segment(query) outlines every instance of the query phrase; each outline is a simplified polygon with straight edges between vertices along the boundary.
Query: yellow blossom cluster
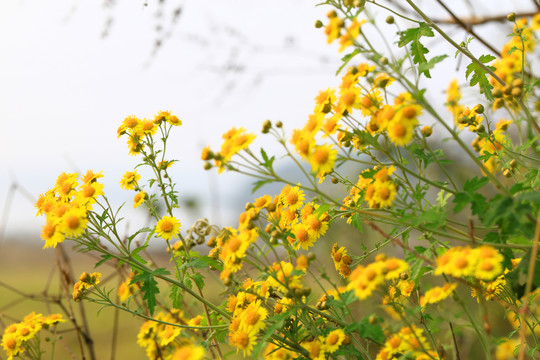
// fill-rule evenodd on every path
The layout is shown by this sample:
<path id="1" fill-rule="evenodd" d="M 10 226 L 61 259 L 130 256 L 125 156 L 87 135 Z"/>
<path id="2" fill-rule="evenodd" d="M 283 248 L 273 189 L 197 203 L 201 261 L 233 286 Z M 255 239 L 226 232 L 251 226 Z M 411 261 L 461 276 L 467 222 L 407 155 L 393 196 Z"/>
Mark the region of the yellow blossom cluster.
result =
<path id="1" fill-rule="evenodd" d="M 242 284 L 242 290 L 235 294 L 229 296 L 226 307 L 226 310 L 233 316 L 229 328 L 229 343 L 239 351 L 241 350 L 246 356 L 250 354 L 257 341 L 257 335 L 266 325 L 264 321 L 268 316 L 269 311 L 265 308 L 266 302 L 270 294 L 270 283 L 266 281 L 254 281 L 248 278 Z"/>
<path id="2" fill-rule="evenodd" d="M 331 331 L 325 336 L 318 336 L 317 338 L 310 341 L 305 341 L 300 344 L 309 352 L 309 360 L 322 360 L 327 359 L 328 354 L 332 354 L 336 352 L 342 344 L 350 343 L 350 339 L 340 327 Z"/>
<path id="3" fill-rule="evenodd" d="M 536 14 L 533 20 L 533 27 L 529 26 L 527 17 L 516 20 L 513 29 L 513 35 L 510 40 L 510 41 L 505 44 L 501 52 L 501 58 L 495 61 L 493 65 L 496 69 L 495 74 L 507 84 L 511 84 L 515 78 L 516 74 L 522 72 L 523 57 L 529 52 L 533 51 L 537 42 L 533 31 L 539 29 L 538 23 L 540 18 L 540 14 Z M 495 87 L 501 87 L 501 84 L 493 78 L 491 78 L 491 84 Z"/>
<path id="4" fill-rule="evenodd" d="M 464 277 L 472 277 L 486 281 L 491 281 L 503 273 L 503 256 L 493 247 L 487 245 L 483 245 L 475 248 L 465 247 L 453 247 L 437 258 L 437 266 L 434 272 L 435 276 L 443 274 L 452 276 L 457 278 Z"/>
<path id="5" fill-rule="evenodd" d="M 409 280 L 400 278 L 399 281 L 395 282 L 388 286 L 388 291 L 382 299 L 383 310 L 384 309 L 386 313 L 396 320 L 400 320 L 400 313 L 402 313 L 403 309 L 406 305 L 405 303 L 407 299 L 409 299 L 413 290 L 415 289 L 415 285 L 414 281 Z"/>
<path id="6" fill-rule="evenodd" d="M 176 115 L 172 115 L 170 111 L 159 111 L 157 115 L 155 115 L 154 119 L 141 119 L 133 115 L 126 117 L 118 129 L 117 132 L 118 137 L 127 134 L 128 138 L 127 143 L 130 155 L 138 155 L 145 147 L 144 143 L 147 137 L 154 135 L 157 131 L 159 126 L 163 123 L 167 123 L 173 126 L 178 126 L 182 124 L 181 120 Z"/>
<path id="7" fill-rule="evenodd" d="M 23 321 L 9 325 L 5 329 L 2 338 L 2 347 L 6 354 L 8 360 L 12 360 L 14 356 L 17 357 L 24 353 L 30 345 L 29 344 L 30 340 L 36 337 L 42 329 L 46 329 L 66 320 L 62 318 L 61 314 L 53 314 L 45 317 L 41 314 L 36 314 L 33 312 L 24 317 Z"/>
<path id="8" fill-rule="evenodd" d="M 186 319 L 182 310 L 172 309 L 168 313 L 160 312 L 155 317 L 156 321 L 146 321 L 141 327 L 137 337 L 137 341 L 138 345 L 144 348 L 149 359 L 163 359 L 182 360 L 186 359 L 193 360 L 199 360 L 204 358 L 205 350 L 203 346 L 197 344 L 188 336 L 187 331 L 174 324 L 197 327 L 200 324 L 202 317 L 198 316 L 192 319 Z"/>
<path id="9" fill-rule="evenodd" d="M 483 162 L 487 170 L 493 173 L 501 170 L 501 153 L 503 149 L 503 146 L 507 146 L 512 140 L 505 134 L 512 121 L 510 120 L 500 119 L 495 128 L 489 136 L 478 136 L 473 140 L 472 145 L 475 150 L 482 155 L 488 156 Z"/>
<path id="10" fill-rule="evenodd" d="M 100 283 L 100 278 L 102 274 L 98 272 L 95 272 L 89 275 L 87 272 L 83 272 L 80 277 L 78 282 L 75 282 L 72 296 L 74 301 L 80 301 L 82 298 L 83 292 L 87 289 L 96 285 Z"/>
<path id="11" fill-rule="evenodd" d="M 400 356 L 400 354 L 407 354 L 412 358 L 418 360 L 425 360 L 437 358 L 438 356 L 436 352 L 432 350 L 429 343 L 424 335 L 423 330 L 413 325 L 402 328 L 399 332 L 389 336 L 381 349 L 377 355 L 376 360 L 390 360 Z"/>
<path id="12" fill-rule="evenodd" d="M 351 271 L 350 266 L 352 262 L 352 258 L 347 254 L 347 249 L 344 247 L 339 247 L 336 242 L 332 248 L 331 255 L 335 268 L 339 273 L 342 277 L 346 278 L 350 275 Z"/>
<path id="13" fill-rule="evenodd" d="M 451 295 L 457 287 L 457 283 L 449 284 L 451 283 L 447 283 L 441 287 L 442 286 L 437 286 L 433 287 L 427 291 L 426 291 L 425 295 L 420 298 L 420 305 L 423 307 L 429 304 L 434 304 L 439 302 L 445 299 Z"/>
<path id="14" fill-rule="evenodd" d="M 222 135 L 223 141 L 219 152 L 213 153 L 209 147 L 205 147 L 202 151 L 201 155 L 201 159 L 205 161 L 209 161 L 213 159 L 218 169 L 218 173 L 220 173 L 224 170 L 226 165 L 229 164 L 233 156 L 237 154 L 243 150 L 247 150 L 249 146 L 254 140 L 256 136 L 251 133 L 247 133 L 245 129 L 241 127 L 239 128 L 234 127 Z M 211 167 L 211 163 L 207 163 Z"/>
<path id="15" fill-rule="evenodd" d="M 384 167 L 376 167 L 372 169 L 365 170 L 359 175 L 359 179 L 355 186 L 352 187 L 348 196 L 344 198 L 343 203 L 350 207 L 355 206 L 359 206 L 362 200 L 366 202 L 370 208 L 386 208 L 391 206 L 397 194 L 397 186 L 391 177 L 395 170 L 395 166 Z"/>
<path id="16" fill-rule="evenodd" d="M 356 297 L 360 300 L 366 299 L 386 281 L 397 280 L 401 274 L 408 272 L 409 267 L 408 263 L 398 258 L 389 258 L 383 254 L 378 254 L 375 261 L 365 266 L 364 265 L 360 265 L 355 268 L 350 275 L 348 281 L 347 290 L 353 290 Z"/>
<path id="17" fill-rule="evenodd" d="M 55 247 L 66 238 L 75 238 L 83 234 L 88 225 L 88 212 L 96 202 L 99 195 L 103 195 L 103 185 L 96 180 L 103 176 L 101 172 L 96 174 L 89 170 L 86 174 L 80 178 L 81 184 L 79 185 L 77 173 L 61 173 L 57 179 L 54 188 L 39 196 L 35 206 L 38 210 L 37 215 L 46 215 L 46 222 L 42 229 L 41 236 L 45 243 L 44 248 Z"/>

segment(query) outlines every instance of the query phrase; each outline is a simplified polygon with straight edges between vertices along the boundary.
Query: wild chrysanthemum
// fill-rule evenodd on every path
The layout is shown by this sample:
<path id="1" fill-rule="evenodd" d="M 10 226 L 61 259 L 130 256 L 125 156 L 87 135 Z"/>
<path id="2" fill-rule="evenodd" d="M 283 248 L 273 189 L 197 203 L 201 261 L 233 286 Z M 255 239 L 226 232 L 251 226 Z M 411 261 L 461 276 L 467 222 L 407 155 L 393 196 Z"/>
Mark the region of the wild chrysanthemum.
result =
<path id="1" fill-rule="evenodd" d="M 343 330 L 339 328 L 334 330 L 327 334 L 322 345 L 322 349 L 326 352 L 329 353 L 333 353 L 338 350 L 340 346 L 343 342 L 345 340 L 346 336 Z"/>
<path id="2" fill-rule="evenodd" d="M 143 204 L 146 199 L 149 196 L 143 191 L 139 191 L 134 197 L 134 202 L 133 207 L 136 208 Z"/>
<path id="3" fill-rule="evenodd" d="M 328 174 L 332 172 L 337 158 L 337 150 L 333 148 L 329 143 L 324 145 L 318 145 L 314 147 L 313 151 L 308 158 L 312 168 L 312 172 L 323 175 Z"/>
<path id="4" fill-rule="evenodd" d="M 441 287 L 437 286 L 432 288 L 425 293 L 425 295 L 420 298 L 420 305 L 423 307 L 428 304 L 432 304 L 437 303 L 445 299 L 451 295 L 457 286 L 457 283 L 449 284 L 451 283 L 447 283 Z"/>
<path id="5" fill-rule="evenodd" d="M 141 178 L 139 174 L 138 174 L 136 170 L 132 171 L 127 171 L 123 176 L 120 182 L 120 185 L 122 189 L 129 190 L 135 190 L 135 189 L 138 185 L 137 183 L 140 179 Z"/>
<path id="6" fill-rule="evenodd" d="M 180 232 L 180 228 L 181 224 L 176 218 L 172 216 L 166 215 L 161 218 L 158 222 L 155 228 L 155 231 L 160 238 L 167 240 L 177 237 Z"/>
<path id="7" fill-rule="evenodd" d="M 301 207 L 305 198 L 304 191 L 300 190 L 299 186 L 291 187 L 290 185 L 286 185 L 282 190 L 280 194 L 280 202 L 287 207 L 290 211 L 295 211 Z"/>

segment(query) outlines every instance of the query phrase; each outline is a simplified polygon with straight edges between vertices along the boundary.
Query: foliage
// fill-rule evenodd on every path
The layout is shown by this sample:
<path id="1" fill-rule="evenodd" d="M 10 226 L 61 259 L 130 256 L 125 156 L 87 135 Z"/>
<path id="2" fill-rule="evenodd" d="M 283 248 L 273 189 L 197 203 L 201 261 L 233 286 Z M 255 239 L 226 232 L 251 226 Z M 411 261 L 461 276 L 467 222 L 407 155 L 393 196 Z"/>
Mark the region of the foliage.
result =
<path id="1" fill-rule="evenodd" d="M 41 195 L 35 207 L 46 219 L 42 234 L 46 247 L 60 247 L 66 239 L 74 243 L 79 251 L 95 253 L 103 259 L 96 264 L 112 263 L 120 270 L 130 270 L 118 289 L 105 288 L 100 273 L 83 273 L 73 289 L 74 301 L 89 301 L 128 312 L 144 320 L 137 341 L 151 359 L 177 359 L 224 358 L 236 351 L 247 358 L 290 359 L 382 359 L 513 358 L 514 347 L 519 358 L 539 358 L 540 269 L 537 265 L 540 236 L 539 140 L 537 76 L 533 68 L 540 14 L 529 21 L 508 15 L 514 29 L 499 58 L 489 55 L 474 56 L 465 44 L 458 45 L 410 0 L 405 1 L 422 21 L 400 15 L 408 29 L 396 28 L 398 52 L 381 53 L 366 34 L 379 26 L 371 15 L 376 8 L 389 9 L 372 1 L 325 1 L 330 8 L 326 22 L 316 21 L 317 28 L 324 28 L 328 43 L 339 41 L 339 51 L 350 50 L 338 72 L 343 74 L 339 86 L 320 91 L 303 128 L 287 132 L 284 123 L 265 121 L 261 133 L 275 137 L 283 152 L 253 151 L 256 135 L 241 127 L 225 132 L 220 150 L 204 147 L 201 157 L 207 170 L 236 172 L 255 179 L 253 192 L 272 182 L 284 185 L 279 194 L 263 194 L 247 204 L 235 227 L 220 228 L 203 219 L 185 231 L 175 213 L 179 203 L 176 185 L 167 172 L 174 163 L 166 152 L 169 133 L 183 122 L 169 111 L 161 111 L 152 119 L 124 118 L 117 135 L 127 139 L 129 153 L 141 160 L 134 170 L 126 172 L 119 183 L 126 191 L 134 191 L 133 207 L 145 206 L 154 224 L 125 237 L 120 235 L 120 210 L 111 209 L 100 183 L 101 173 L 61 174 L 53 188 Z M 448 86 L 446 103 L 432 99 L 421 86 L 447 57 L 443 55 L 428 58 L 427 38 L 442 38 L 471 60 L 465 71 L 470 90 L 484 95 L 485 101 L 470 108 L 462 104 L 462 88 L 455 80 Z M 150 242 L 166 242 L 171 264 L 169 268 L 158 267 L 145 251 Z M 278 164 L 288 161 L 298 167 L 303 178 L 288 179 L 278 173 Z M 506 313 L 508 325 L 492 324 L 492 312 Z M 327 236 L 341 226 L 350 227 L 354 236 Z M 144 183 L 136 169 L 147 166 L 154 175 Z M 9 355 L 13 344 L 6 328 L 2 345 Z M 224 298 L 209 297 L 210 288 L 219 286 Z M 374 240 L 358 243 L 358 234 L 366 234 Z M 448 147 L 459 149 L 459 157 L 452 159 Z M 467 167 L 467 179 L 459 178 L 461 165 Z M 333 244 L 330 254 L 324 254 L 324 242 Z M 466 338 L 474 338 L 477 346 L 466 346 Z M 464 143 L 471 134 L 475 138 L 471 145 Z M 361 54 L 366 60 L 351 65 Z M 396 23 L 391 15 L 386 23 Z"/>

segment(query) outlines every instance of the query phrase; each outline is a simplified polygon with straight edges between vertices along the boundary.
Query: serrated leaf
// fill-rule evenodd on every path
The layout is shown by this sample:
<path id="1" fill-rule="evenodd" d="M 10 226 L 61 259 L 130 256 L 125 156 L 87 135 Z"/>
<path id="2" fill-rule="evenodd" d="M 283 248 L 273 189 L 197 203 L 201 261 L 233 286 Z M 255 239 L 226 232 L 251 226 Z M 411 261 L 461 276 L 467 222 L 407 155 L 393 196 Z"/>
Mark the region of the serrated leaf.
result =
<path id="1" fill-rule="evenodd" d="M 183 296 L 181 290 L 178 286 L 174 285 L 173 284 L 170 288 L 169 297 L 171 299 L 173 307 L 177 309 L 179 309 L 183 307 L 182 300 Z"/>
<path id="2" fill-rule="evenodd" d="M 440 55 L 434 57 L 428 61 L 429 62 L 419 64 L 418 69 L 419 73 L 425 73 L 429 74 L 429 70 L 433 69 L 435 65 L 443 60 L 449 56 L 447 55 Z M 429 78 L 431 76 L 425 75 Z"/>
<path id="3" fill-rule="evenodd" d="M 351 218 L 351 222 L 354 227 L 360 232 L 363 232 L 363 222 L 359 215 L 360 214 L 355 213 Z"/>
<path id="4" fill-rule="evenodd" d="M 378 343 L 383 343 L 385 338 L 384 333 L 382 329 L 379 325 L 369 323 L 369 316 L 363 318 L 360 322 L 356 322 L 346 327 L 345 332 L 355 332 L 359 334 L 361 338 L 373 340 Z"/>
<path id="5" fill-rule="evenodd" d="M 149 311 L 152 316 L 157 303 L 156 299 L 156 295 L 160 292 L 157 285 L 157 281 L 154 279 L 152 274 L 144 272 L 144 273 L 137 275 L 132 279 L 131 284 L 139 281 L 143 282 L 141 289 L 143 293 L 143 299 L 146 300 L 147 306 Z"/>
<path id="6" fill-rule="evenodd" d="M 491 91 L 493 88 L 488 79 L 486 70 L 481 66 L 475 62 L 470 62 L 472 63 L 467 66 L 466 75 L 467 80 L 472 72 L 473 74 L 470 80 L 470 86 L 474 86 L 478 84 L 480 88 L 480 92 L 490 101 L 494 101 L 494 98 Z M 491 55 L 483 55 L 478 59 L 484 64 L 489 62 L 495 59 L 495 57 Z M 494 66 L 488 66 L 486 67 L 493 71 L 496 70 Z"/>
<path id="7" fill-rule="evenodd" d="M 112 257 L 112 255 L 108 254 L 104 254 L 106 255 L 101 255 L 101 257 L 102 259 L 95 264 L 94 268 L 96 268 L 105 262 L 111 259 Z"/>
<path id="8" fill-rule="evenodd" d="M 204 279 L 205 279 L 203 275 L 199 273 L 195 273 L 189 276 L 194 280 L 196 284 L 199 289 L 203 289 L 204 285 Z"/>
<path id="9" fill-rule="evenodd" d="M 260 180 L 254 183 L 253 186 L 251 193 L 253 194 L 254 193 L 260 188 L 264 185 L 272 182 L 273 180 L 271 179 L 267 179 L 269 180 Z"/>
<path id="10" fill-rule="evenodd" d="M 474 192 L 479 189 L 486 185 L 489 181 L 488 177 L 484 177 L 478 178 L 479 177 L 474 177 L 474 178 L 467 180 L 465 184 L 464 185 L 464 191 L 470 193 Z"/>
<path id="11" fill-rule="evenodd" d="M 417 28 L 411 28 L 404 31 L 400 33 L 400 39 L 398 43 L 398 47 L 403 47 L 408 44 L 410 44 L 410 51 L 413 57 L 413 62 L 420 65 L 428 63 L 425 55 L 430 51 L 420 42 L 420 38 L 424 36 L 427 37 L 433 37 L 434 35 L 433 30 L 427 24 L 422 22 Z M 419 73 L 422 74 L 422 73 L 428 78 L 430 78 L 429 68 L 427 68 L 422 71 L 419 68 Z"/>

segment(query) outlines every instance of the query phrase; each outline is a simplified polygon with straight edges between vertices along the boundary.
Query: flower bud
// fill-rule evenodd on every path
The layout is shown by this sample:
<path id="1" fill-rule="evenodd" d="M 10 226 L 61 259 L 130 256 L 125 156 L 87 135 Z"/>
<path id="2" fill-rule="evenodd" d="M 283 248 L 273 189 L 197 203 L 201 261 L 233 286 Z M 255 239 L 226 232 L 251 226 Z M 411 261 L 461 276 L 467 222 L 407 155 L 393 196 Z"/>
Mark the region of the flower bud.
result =
<path id="1" fill-rule="evenodd" d="M 516 14 L 513 12 L 512 12 L 508 14 L 506 18 L 507 18 L 508 21 L 513 22 L 516 20 Z"/>
<path id="2" fill-rule="evenodd" d="M 393 16 L 388 16 L 386 19 L 386 23 L 388 24 L 392 24 L 396 21 L 395 20 Z"/>
<path id="3" fill-rule="evenodd" d="M 431 127 L 429 126 L 424 126 L 421 131 L 423 136 L 428 137 L 432 135 L 433 131 Z"/>
<path id="4" fill-rule="evenodd" d="M 316 28 L 322 28 L 323 26 L 323 24 L 321 20 L 316 20 L 315 25 Z"/>

